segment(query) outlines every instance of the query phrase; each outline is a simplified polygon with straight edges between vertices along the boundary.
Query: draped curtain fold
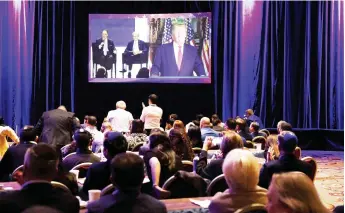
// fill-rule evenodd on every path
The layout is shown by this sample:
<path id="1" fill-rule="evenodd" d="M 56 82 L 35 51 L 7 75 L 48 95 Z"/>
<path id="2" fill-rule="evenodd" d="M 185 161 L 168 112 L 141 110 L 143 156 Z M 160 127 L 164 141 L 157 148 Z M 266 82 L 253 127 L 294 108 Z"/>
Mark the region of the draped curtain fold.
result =
<path id="1" fill-rule="evenodd" d="M 5 123 L 15 129 L 19 128 L 26 124 L 29 124 L 30 114 L 31 87 L 32 79 L 32 58 L 33 46 L 34 24 L 35 2 L 27 1 L 2 1 L 0 4 L 0 33 L 1 31 L 0 41 L 0 116 L 4 117 Z"/>

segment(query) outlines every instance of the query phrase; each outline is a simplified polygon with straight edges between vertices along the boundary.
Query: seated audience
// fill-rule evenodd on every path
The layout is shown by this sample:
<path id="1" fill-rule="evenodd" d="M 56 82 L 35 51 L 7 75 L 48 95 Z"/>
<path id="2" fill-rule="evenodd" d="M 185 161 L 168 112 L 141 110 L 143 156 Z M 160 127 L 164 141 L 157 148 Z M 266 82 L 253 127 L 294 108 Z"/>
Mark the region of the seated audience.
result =
<path id="1" fill-rule="evenodd" d="M 166 191 L 161 188 L 167 179 L 174 175 L 177 171 L 183 168 L 182 162 L 180 157 L 176 155 L 176 153 L 172 150 L 171 145 L 169 138 L 166 134 L 157 131 L 152 133 L 149 138 L 149 144 L 150 150 L 145 152 L 144 156 L 144 160 L 146 167 L 148 176 L 150 180 L 150 183 L 153 187 L 153 195 L 160 198 L 165 198 L 170 196 L 170 192 Z"/>
<path id="2" fill-rule="evenodd" d="M 185 128 L 184 123 L 180 120 L 175 120 L 173 124 L 173 129 L 178 129 L 185 132 Z"/>
<path id="3" fill-rule="evenodd" d="M 82 191 L 83 191 L 84 195 L 88 195 L 88 190 L 97 189 L 101 190 L 110 184 L 110 164 L 112 159 L 118 154 L 126 152 L 128 147 L 128 144 L 125 137 L 121 133 L 117 132 L 109 132 L 104 142 L 104 146 L 103 153 L 107 161 L 105 162 L 94 163 L 88 170 L 84 183 Z"/>
<path id="4" fill-rule="evenodd" d="M 5 125 L 4 120 L 0 115 L 0 161 L 9 147 L 8 143 L 7 138 L 10 138 L 14 143 L 18 143 L 19 141 L 19 139 L 14 130 L 10 127 Z"/>
<path id="5" fill-rule="evenodd" d="M 252 122 L 250 125 L 249 131 L 251 134 L 252 138 L 254 138 L 258 136 L 266 137 L 266 134 L 262 133 L 259 132 L 260 127 L 258 122 Z"/>
<path id="6" fill-rule="evenodd" d="M 224 161 L 222 168 L 226 181 L 229 187 L 226 191 L 215 194 L 210 204 L 209 209 L 211 213 L 219 213 L 234 212 L 238 209 L 242 208 L 253 203 L 257 203 L 265 205 L 267 202 L 267 198 L 266 196 L 267 190 L 258 186 L 259 176 L 259 165 L 256 159 L 250 151 L 239 149 L 234 149 L 228 153 Z"/>
<path id="7" fill-rule="evenodd" d="M 310 178 L 304 174 L 300 172 L 285 172 L 287 173 L 273 174 L 272 181 L 269 187 L 267 195 L 268 199 L 268 202 L 266 206 L 268 213 L 276 213 L 280 212 L 289 213 L 331 213 L 322 203 L 320 199 L 317 191 L 313 183 Z"/>
<path id="8" fill-rule="evenodd" d="M 130 128 L 130 125 L 133 119 L 133 118 L 132 114 L 128 111 L 124 110 L 126 109 L 126 103 L 123 101 L 118 101 L 116 104 L 116 110 L 112 110 L 108 112 L 107 118 L 110 123 L 111 123 L 112 129 L 113 131 L 122 132 L 129 132 Z"/>
<path id="9" fill-rule="evenodd" d="M 144 177 L 144 162 L 139 156 L 131 153 L 122 153 L 115 156 L 111 163 L 111 182 L 116 188 L 113 193 L 102 197 L 98 200 L 88 204 L 88 213 L 118 212 L 135 213 L 163 213 L 167 212 L 166 206 L 161 202 L 150 196 L 142 193 L 140 191 Z"/>
<path id="10" fill-rule="evenodd" d="M 75 174 L 72 173 L 63 169 L 62 162 L 60 159 L 59 162 L 57 173 L 53 181 L 59 182 L 67 186 L 74 196 L 77 196 L 79 191 L 78 183 L 76 178 Z"/>
<path id="11" fill-rule="evenodd" d="M 246 124 L 245 120 L 241 119 L 242 118 L 237 118 L 236 121 L 236 125 L 237 123 L 236 129 L 237 133 L 246 140 L 251 141 L 253 137 L 246 131 Z"/>
<path id="12" fill-rule="evenodd" d="M 232 150 L 238 148 L 243 148 L 243 142 L 240 136 L 236 133 L 232 132 L 233 133 L 228 133 L 224 135 L 222 141 L 220 145 L 220 149 L 222 153 L 223 158 L 221 159 L 211 160 L 209 164 L 207 164 L 207 158 L 208 154 L 207 153 L 208 149 L 212 146 L 212 141 L 210 140 L 204 142 L 203 148 L 200 154 L 199 162 L 197 163 L 196 170 L 197 173 L 204 178 L 211 180 L 212 180 L 224 172 L 222 172 L 222 167 L 225 156 Z"/>
<path id="13" fill-rule="evenodd" d="M 36 135 L 34 131 L 34 127 L 32 126 L 24 126 L 24 127 L 20 132 L 20 143 L 14 146 L 12 146 L 6 151 L 4 156 L 0 162 L 0 179 L 3 181 L 8 181 L 9 179 L 9 175 L 18 167 L 24 164 L 24 157 L 27 150 L 29 148 L 35 145 L 38 137 Z"/>
<path id="14" fill-rule="evenodd" d="M 273 174 L 278 173 L 293 171 L 299 171 L 304 173 L 312 179 L 313 178 L 312 171 L 312 167 L 311 165 L 296 158 L 294 154 L 295 149 L 297 145 L 298 141 L 297 137 L 292 133 L 288 132 L 283 135 L 278 135 L 278 145 L 280 156 L 278 160 L 271 161 L 267 163 L 265 163 L 261 169 L 259 182 L 259 186 L 266 188 L 269 186 Z"/>
<path id="15" fill-rule="evenodd" d="M 278 136 L 276 135 L 271 135 L 267 137 L 265 151 L 265 157 L 267 161 L 278 160 L 280 155 L 278 144 Z"/>
<path id="16" fill-rule="evenodd" d="M 144 132 L 144 124 L 140 119 L 136 119 L 132 121 L 130 133 L 129 135 L 125 136 L 127 140 L 128 144 L 128 149 L 131 150 L 138 144 L 141 143 L 146 143 L 148 139 L 148 137 Z"/>
<path id="17" fill-rule="evenodd" d="M 108 132 L 113 131 L 111 125 L 111 123 L 107 121 L 104 121 L 103 124 L 102 122 L 101 131 L 103 134 L 104 135 Z"/>
<path id="18" fill-rule="evenodd" d="M 201 132 L 199 127 L 197 126 L 195 126 L 191 125 L 188 130 L 188 136 L 191 142 L 193 148 L 196 147 L 202 148 L 203 144 L 201 137 Z"/>
<path id="19" fill-rule="evenodd" d="M 65 171 L 69 171 L 75 166 L 82 163 L 89 162 L 91 163 L 100 162 L 100 158 L 94 154 L 93 154 L 89 148 L 92 142 L 92 135 L 87 131 L 83 129 L 82 129 L 75 131 L 74 138 L 76 142 L 76 148 L 77 146 L 76 154 L 64 159 L 63 164 Z"/>
<path id="20" fill-rule="evenodd" d="M 202 141 L 204 142 L 207 135 L 208 136 L 217 137 L 221 136 L 219 132 L 217 132 L 211 128 L 211 123 L 209 118 L 205 117 L 203 117 L 200 121 L 200 125 Z"/>
<path id="21" fill-rule="evenodd" d="M 72 194 L 59 189 L 54 188 L 50 183 L 56 175 L 58 163 L 58 155 L 52 146 L 45 144 L 39 144 L 28 149 L 25 155 L 24 166 L 24 184 L 20 191 L 13 191 L 2 193 L 0 195 L 0 206 L 1 212 L 19 213 L 32 206 L 39 205 L 48 206 L 66 213 L 79 213 L 79 201 Z"/>
<path id="22" fill-rule="evenodd" d="M 184 130 L 180 129 L 172 129 L 169 134 L 169 137 L 171 142 L 171 146 L 175 153 L 183 160 L 187 160 L 192 161 L 194 156 L 191 143 L 189 140 L 189 139 Z"/>
<path id="23" fill-rule="evenodd" d="M 236 129 L 237 125 L 236 120 L 232 118 L 230 118 L 226 121 L 225 130 L 224 132 L 223 130 L 223 134 L 224 134 L 231 132 L 235 132 L 236 134 Z M 241 137 L 243 141 L 244 146 L 248 145 L 247 144 L 246 139 L 241 136 Z"/>
<path id="24" fill-rule="evenodd" d="M 279 121 L 277 125 L 277 130 L 279 135 L 282 131 L 292 131 L 292 127 L 291 124 L 285 121 Z"/>
<path id="25" fill-rule="evenodd" d="M 220 119 L 214 119 L 212 122 L 213 128 L 212 126 L 213 130 L 214 130 L 218 132 L 220 132 L 224 131 L 223 124 Z"/>
<path id="26" fill-rule="evenodd" d="M 61 148 L 62 157 L 66 157 L 69 154 L 76 152 L 77 148 L 76 145 L 76 141 L 74 140 L 67 146 L 65 146 Z"/>
<path id="27" fill-rule="evenodd" d="M 204 114 L 198 114 L 197 113 L 196 118 L 197 119 L 193 120 L 186 125 L 186 131 L 188 131 L 189 127 L 193 125 L 193 126 L 197 126 L 200 127 L 200 122 L 201 118 L 205 117 L 202 115 Z"/>
<path id="28" fill-rule="evenodd" d="M 174 119 L 168 119 L 166 122 L 165 129 L 165 131 L 168 135 L 170 131 L 173 127 L 173 125 L 175 121 Z"/>
<path id="29" fill-rule="evenodd" d="M 85 129 L 86 130 L 91 133 L 91 134 L 93 137 L 92 147 L 92 151 L 95 153 L 99 152 L 103 144 L 104 138 L 104 136 L 102 132 L 98 131 L 96 126 L 97 122 L 97 118 L 94 116 L 88 116 L 88 120 L 86 124 Z"/>

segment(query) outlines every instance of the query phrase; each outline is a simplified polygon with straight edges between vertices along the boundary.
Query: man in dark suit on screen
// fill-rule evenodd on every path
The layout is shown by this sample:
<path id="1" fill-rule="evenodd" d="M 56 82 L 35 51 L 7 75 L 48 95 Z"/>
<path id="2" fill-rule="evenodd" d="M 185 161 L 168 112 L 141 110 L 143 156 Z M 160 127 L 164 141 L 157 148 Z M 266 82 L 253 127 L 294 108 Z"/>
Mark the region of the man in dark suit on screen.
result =
<path id="1" fill-rule="evenodd" d="M 97 54 L 99 57 L 100 65 L 104 67 L 106 70 L 110 70 L 115 59 L 114 58 L 114 53 L 116 53 L 116 49 L 113 41 L 109 39 L 108 38 L 108 32 L 107 30 L 103 30 L 102 33 L 102 38 L 98 39 L 95 44 L 98 49 L 96 50 L 98 54 Z"/>
<path id="2" fill-rule="evenodd" d="M 197 76 L 205 76 L 205 70 L 201 59 L 197 52 L 196 48 L 190 45 L 185 43 L 187 32 L 186 28 L 184 24 L 174 24 L 172 28 L 172 36 L 173 42 L 166 44 L 164 44 L 157 48 L 154 60 L 151 71 L 151 76 L 153 77 L 160 76 L 164 77 L 169 76 L 193 76 L 193 70 Z"/>

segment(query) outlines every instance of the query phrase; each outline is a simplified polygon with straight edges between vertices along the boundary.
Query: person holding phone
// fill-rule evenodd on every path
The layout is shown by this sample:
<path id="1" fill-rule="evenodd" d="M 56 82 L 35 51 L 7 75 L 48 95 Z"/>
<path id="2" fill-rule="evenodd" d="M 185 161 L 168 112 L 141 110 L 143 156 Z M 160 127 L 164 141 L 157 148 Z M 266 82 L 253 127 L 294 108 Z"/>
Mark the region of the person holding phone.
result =
<path id="1" fill-rule="evenodd" d="M 159 107 L 157 105 L 158 96 L 154 94 L 151 94 L 148 99 L 149 106 L 146 107 L 145 108 L 143 102 L 143 110 L 140 119 L 141 120 L 144 122 L 144 128 L 146 132 L 147 135 L 150 135 L 152 129 L 159 128 L 160 128 L 160 122 L 163 114 L 163 110 Z"/>

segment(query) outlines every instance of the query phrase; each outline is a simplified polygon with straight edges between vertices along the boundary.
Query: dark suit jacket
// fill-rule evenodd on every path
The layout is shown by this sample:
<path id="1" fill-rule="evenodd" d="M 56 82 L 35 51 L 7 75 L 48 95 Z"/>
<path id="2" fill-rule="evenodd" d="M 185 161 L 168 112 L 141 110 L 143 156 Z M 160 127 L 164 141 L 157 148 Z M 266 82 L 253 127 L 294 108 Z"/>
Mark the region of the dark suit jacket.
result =
<path id="1" fill-rule="evenodd" d="M 94 189 L 98 189 L 101 190 L 107 186 L 111 183 L 110 178 L 110 166 L 108 160 L 107 162 L 103 162 L 95 163 L 88 169 L 86 178 L 82 189 L 84 194 L 88 197 L 88 190 Z"/>
<path id="2" fill-rule="evenodd" d="M 182 70 L 178 71 L 178 67 L 176 61 L 174 52 L 173 43 L 167 43 L 169 44 L 164 44 L 157 48 L 153 64 L 151 71 L 152 75 L 158 75 L 160 71 L 161 76 L 193 76 L 193 71 L 196 71 L 197 76 L 206 75 L 203 64 L 197 52 L 196 48 L 188 44 L 184 44 L 183 57 L 182 62 L 181 69 Z"/>
<path id="3" fill-rule="evenodd" d="M 295 155 L 291 154 L 287 154 L 282 156 L 277 160 L 269 162 L 263 165 L 260 172 L 259 183 L 258 185 L 262 187 L 267 189 L 269 186 L 273 174 L 278 173 L 294 171 L 299 171 L 304 173 L 312 179 L 313 178 L 312 171 L 312 167 L 311 165 L 296 158 Z"/>
<path id="4" fill-rule="evenodd" d="M 103 213 L 107 212 L 112 213 L 110 212 L 123 213 L 152 213 L 150 212 L 159 213 L 164 213 L 168 211 L 163 203 L 148 195 L 140 193 L 126 193 L 118 191 L 115 191 L 113 194 L 104 196 L 98 200 L 87 205 L 88 213 Z"/>
<path id="5" fill-rule="evenodd" d="M 16 191 L 4 192 L 0 194 L 0 208 L 2 213 L 19 213 L 29 207 L 37 205 L 48 206 L 61 211 L 65 213 L 79 213 L 79 203 L 78 199 L 74 197 L 71 193 L 67 193 L 59 189 L 54 189 L 51 184 L 47 183 L 31 183 L 23 186 L 22 190 Z"/>
<path id="6" fill-rule="evenodd" d="M 148 50 L 147 46 L 145 42 L 141 40 L 138 40 L 138 47 L 140 51 L 147 52 Z M 133 40 L 129 42 L 125 50 L 125 53 L 132 53 L 133 49 L 133 46 L 134 40 Z"/>
<path id="7" fill-rule="evenodd" d="M 55 109 L 50 111 L 44 112 L 37 124 L 36 123 L 35 130 L 37 135 L 40 135 L 40 141 L 56 146 L 57 145 L 62 146 L 67 144 L 71 142 L 73 132 L 79 127 L 76 122 L 74 117 L 74 113 L 64 111 L 59 109 Z"/>
<path id="8" fill-rule="evenodd" d="M 93 163 L 95 163 L 100 162 L 100 158 L 92 153 L 91 151 L 85 151 L 81 152 L 78 148 L 76 154 L 71 156 L 67 158 L 63 161 L 63 166 L 65 171 L 69 171 L 75 166 L 79 164 L 88 162 Z"/>
<path id="9" fill-rule="evenodd" d="M 24 157 L 27 150 L 29 148 L 34 145 L 34 143 L 28 142 L 20 142 L 19 144 L 15 146 L 11 146 L 5 153 L 1 161 L 0 162 L 0 179 L 3 181 L 8 181 L 9 177 L 10 174 L 18 167 L 24 164 Z"/>
<path id="10" fill-rule="evenodd" d="M 252 141 L 251 140 L 253 139 L 252 135 L 244 131 L 240 131 L 238 134 L 246 140 Z"/>
<path id="11" fill-rule="evenodd" d="M 202 150 L 200 154 L 199 161 L 197 164 L 196 172 L 201 176 L 212 181 L 213 179 L 222 174 L 223 174 L 222 167 L 222 166 L 224 159 L 218 159 L 210 161 L 209 165 L 208 163 L 207 165 L 207 152 L 204 150 Z"/>
<path id="12" fill-rule="evenodd" d="M 108 50 L 107 55 L 113 54 L 113 51 L 116 50 L 114 43 L 112 40 L 108 39 Z M 97 48 L 97 52 L 100 53 L 104 54 L 103 53 L 103 49 L 104 45 L 103 46 L 100 50 L 99 47 L 99 45 L 103 42 L 102 38 L 98 39 L 97 39 L 95 43 Z"/>

